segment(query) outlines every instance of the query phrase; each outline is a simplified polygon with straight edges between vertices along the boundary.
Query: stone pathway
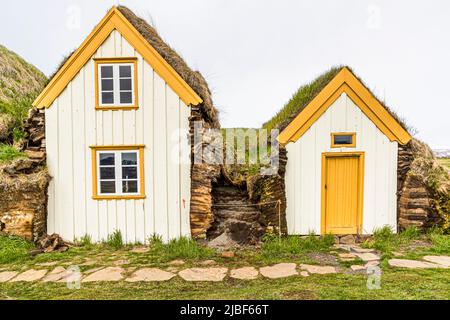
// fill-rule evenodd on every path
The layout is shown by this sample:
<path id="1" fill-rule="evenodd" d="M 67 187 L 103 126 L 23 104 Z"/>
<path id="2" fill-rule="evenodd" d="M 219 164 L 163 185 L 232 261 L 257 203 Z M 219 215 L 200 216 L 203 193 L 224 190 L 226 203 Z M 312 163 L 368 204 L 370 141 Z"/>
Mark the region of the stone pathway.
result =
<path id="1" fill-rule="evenodd" d="M 0 270 L 0 283 L 13 282 L 63 282 L 78 277 L 83 283 L 124 281 L 132 283 L 145 282 L 159 282 L 168 281 L 177 277 L 189 282 L 222 282 L 227 276 L 232 279 L 252 281 L 259 278 L 276 279 L 291 277 L 295 276 L 308 277 L 312 275 L 318 275 L 335 274 L 339 272 L 364 273 L 369 267 L 380 265 L 380 256 L 375 250 L 360 248 L 354 245 L 339 245 L 335 248 L 346 251 L 346 253 L 336 251 L 332 253 L 342 261 L 353 261 L 360 258 L 365 264 L 352 264 L 346 272 L 341 265 L 332 263 L 328 260 L 321 260 L 317 262 L 323 265 L 284 263 L 258 268 L 250 266 L 232 269 L 216 266 L 217 262 L 213 260 L 208 260 L 198 263 L 202 267 L 184 269 L 185 260 L 175 260 L 168 263 L 168 267 L 164 270 L 157 268 L 139 268 L 131 266 L 127 268 L 121 267 L 130 264 L 128 260 L 116 260 L 111 267 L 100 267 L 85 271 L 77 275 L 71 268 L 67 269 L 53 262 L 37 264 L 41 267 L 55 267 L 50 271 L 43 268 L 38 270 L 32 269 L 21 272 L 4 269 Z M 389 266 L 396 268 L 420 269 L 427 268 L 450 268 L 450 256 L 433 256 L 429 255 L 420 260 L 411 260 L 395 258 L 388 261 Z M 136 254 L 143 249 L 138 247 Z M 92 264 L 86 262 L 86 266 Z M 231 253 L 226 256 L 232 257 Z"/>

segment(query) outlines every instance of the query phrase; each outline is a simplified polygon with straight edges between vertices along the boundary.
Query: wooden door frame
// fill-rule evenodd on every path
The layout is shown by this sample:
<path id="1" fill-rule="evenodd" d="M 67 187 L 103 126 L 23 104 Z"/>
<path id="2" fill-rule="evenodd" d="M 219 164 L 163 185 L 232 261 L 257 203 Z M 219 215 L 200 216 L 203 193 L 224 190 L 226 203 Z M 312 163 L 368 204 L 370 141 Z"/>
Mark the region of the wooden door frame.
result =
<path id="1" fill-rule="evenodd" d="M 327 152 L 322 154 L 322 174 L 321 197 L 321 233 L 323 236 L 326 232 L 326 187 L 325 189 L 327 178 L 327 159 L 335 157 L 358 157 L 358 188 L 357 211 L 357 224 L 358 234 L 361 234 L 362 230 L 363 220 L 364 190 L 364 174 L 365 156 L 365 152 Z"/>

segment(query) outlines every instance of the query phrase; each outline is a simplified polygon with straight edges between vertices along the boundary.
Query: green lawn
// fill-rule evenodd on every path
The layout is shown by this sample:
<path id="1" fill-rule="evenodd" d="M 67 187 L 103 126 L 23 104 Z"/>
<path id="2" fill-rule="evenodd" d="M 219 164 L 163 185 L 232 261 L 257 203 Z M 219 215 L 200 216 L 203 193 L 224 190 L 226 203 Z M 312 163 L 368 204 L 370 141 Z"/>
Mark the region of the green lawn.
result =
<path id="1" fill-rule="evenodd" d="M 449 170 L 450 168 L 450 158 L 439 158 L 438 160 L 441 164 L 442 165 L 448 168 Z"/>
<path id="2" fill-rule="evenodd" d="M 399 235 L 394 235 L 386 229 L 382 229 L 363 246 L 375 248 L 381 252 L 381 290 L 371 290 L 367 288 L 367 275 L 363 273 L 352 273 L 349 268 L 352 264 L 363 264 L 359 259 L 349 262 L 338 259 L 338 253 L 343 251 L 332 246 L 332 237 L 319 238 L 312 236 L 304 238 L 296 237 L 287 237 L 280 240 L 273 236 L 267 237 L 261 247 L 235 251 L 235 258 L 223 258 L 221 254 L 187 239 L 181 239 L 164 246 L 159 239 L 152 239 L 148 253 L 132 253 L 132 247 L 123 246 L 118 235 L 110 237 L 109 241 L 100 245 L 91 245 L 89 239 L 85 239 L 65 253 L 43 254 L 33 258 L 27 253 L 33 245 L 14 237 L 0 237 L 0 271 L 21 271 L 31 268 L 52 270 L 55 266 L 43 267 L 42 263 L 54 262 L 62 266 L 79 265 L 83 272 L 99 267 L 114 266 L 118 260 L 129 275 L 134 271 L 127 268 L 155 267 L 166 269 L 173 267 L 170 262 L 176 259 L 182 259 L 186 263 L 177 270 L 193 267 L 200 267 L 205 260 L 214 260 L 217 266 L 232 268 L 247 266 L 261 267 L 281 262 L 333 265 L 339 270 L 339 274 L 298 276 L 278 280 L 260 279 L 252 281 L 241 281 L 228 278 L 219 283 L 188 283 L 177 277 L 168 282 L 160 283 L 128 283 L 124 281 L 113 283 L 82 283 L 80 290 L 69 290 L 64 283 L 0 283 L 0 299 L 180 299 L 192 300 L 201 299 L 336 299 L 450 299 L 450 269 L 418 270 L 391 268 L 386 261 L 395 254 L 403 254 L 403 258 L 418 259 L 427 254 L 450 255 L 450 237 L 436 231 L 425 236 L 411 229 Z"/>

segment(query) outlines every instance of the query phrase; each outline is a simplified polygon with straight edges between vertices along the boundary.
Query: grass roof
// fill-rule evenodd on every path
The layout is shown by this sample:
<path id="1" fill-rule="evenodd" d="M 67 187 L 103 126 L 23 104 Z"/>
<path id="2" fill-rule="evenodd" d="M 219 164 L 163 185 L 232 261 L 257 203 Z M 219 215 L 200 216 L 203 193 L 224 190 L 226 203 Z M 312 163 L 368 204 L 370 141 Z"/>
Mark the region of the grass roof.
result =
<path id="1" fill-rule="evenodd" d="M 268 130 L 277 129 L 283 131 L 309 104 L 331 81 L 343 68 L 348 68 L 353 74 L 354 72 L 347 66 L 335 66 L 319 76 L 311 82 L 299 88 L 293 96 L 275 116 L 267 122 L 263 124 L 263 128 Z M 410 132 L 413 130 L 407 126 L 402 118 L 397 115 L 391 108 L 387 107 L 385 103 L 376 97 L 373 93 L 364 83 L 360 78 L 355 75 L 371 93 L 382 105 L 401 125 L 405 129 Z"/>

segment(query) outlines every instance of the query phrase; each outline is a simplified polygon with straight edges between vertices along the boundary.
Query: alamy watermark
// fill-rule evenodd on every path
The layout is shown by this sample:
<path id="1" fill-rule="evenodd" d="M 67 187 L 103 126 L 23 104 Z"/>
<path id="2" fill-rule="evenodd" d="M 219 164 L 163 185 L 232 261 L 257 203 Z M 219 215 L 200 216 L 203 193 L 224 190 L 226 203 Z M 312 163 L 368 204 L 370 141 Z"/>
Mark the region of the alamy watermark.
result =
<path id="1" fill-rule="evenodd" d="M 193 124 L 193 133 L 186 130 L 176 130 L 172 133 L 171 140 L 173 147 L 171 151 L 171 161 L 174 163 L 190 163 L 192 160 L 194 164 L 227 165 L 259 165 L 261 175 L 272 175 L 276 174 L 279 166 L 279 145 L 277 138 L 279 134 L 279 130 L 252 129 L 217 129 L 205 128 L 202 121 L 198 121 Z M 193 158 L 191 159 L 191 150 L 193 153 Z"/>

